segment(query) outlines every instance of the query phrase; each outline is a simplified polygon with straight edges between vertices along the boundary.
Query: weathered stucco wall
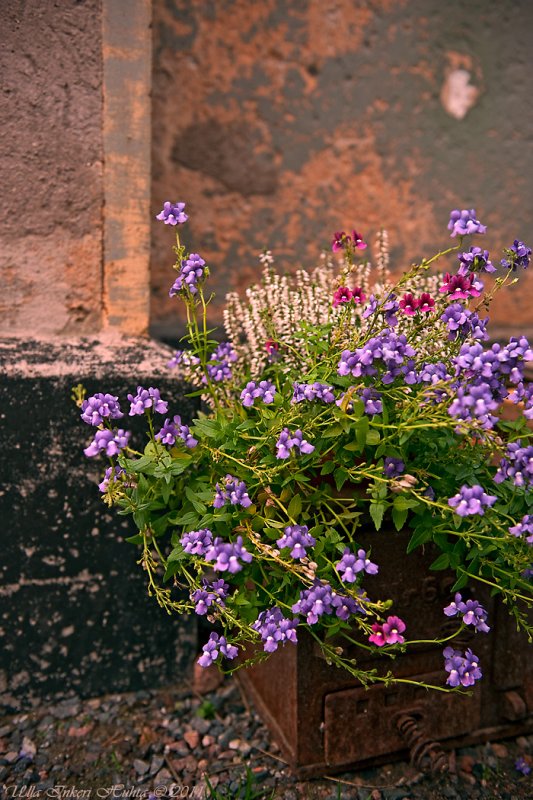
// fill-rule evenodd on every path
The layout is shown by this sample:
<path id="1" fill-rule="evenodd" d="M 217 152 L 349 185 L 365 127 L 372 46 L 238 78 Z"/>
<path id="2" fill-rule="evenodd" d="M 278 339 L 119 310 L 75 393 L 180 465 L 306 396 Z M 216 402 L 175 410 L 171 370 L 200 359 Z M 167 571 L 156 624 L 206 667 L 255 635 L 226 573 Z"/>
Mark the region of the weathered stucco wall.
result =
<path id="1" fill-rule="evenodd" d="M 102 113 L 101 0 L 53 2 L 49 0 L 16 0 L 3 3 L 0 30 L 0 72 L 2 79 L 0 110 L 2 133 L 0 140 L 0 269 L 2 276 L 2 292 L 0 298 L 0 331 L 3 335 L 90 332 L 100 326 L 102 283 Z"/>
<path id="2" fill-rule="evenodd" d="M 517 237 L 530 242 L 533 238 L 533 107 L 531 103 L 533 4 L 527 0 L 393 0 L 305 0 L 301 2 L 233 0 L 154 0 L 153 153 L 153 210 L 165 199 L 187 201 L 191 220 L 183 237 L 210 262 L 217 301 L 211 312 L 218 323 L 224 292 L 244 285 L 259 273 L 257 254 L 267 245 L 289 269 L 300 260 L 307 266 L 314 264 L 321 248 L 329 244 L 332 231 L 355 226 L 371 239 L 381 224 L 388 228 L 394 263 L 400 268 L 449 241 L 446 227 L 450 209 L 474 207 L 489 230 L 484 243 L 496 254 Z M 172 280 L 169 229 L 153 222 L 152 321 L 155 331 L 173 333 L 181 322 L 179 304 L 166 296 Z M 518 323 L 533 330 L 530 297 L 532 274 L 492 308 L 493 330 Z"/>

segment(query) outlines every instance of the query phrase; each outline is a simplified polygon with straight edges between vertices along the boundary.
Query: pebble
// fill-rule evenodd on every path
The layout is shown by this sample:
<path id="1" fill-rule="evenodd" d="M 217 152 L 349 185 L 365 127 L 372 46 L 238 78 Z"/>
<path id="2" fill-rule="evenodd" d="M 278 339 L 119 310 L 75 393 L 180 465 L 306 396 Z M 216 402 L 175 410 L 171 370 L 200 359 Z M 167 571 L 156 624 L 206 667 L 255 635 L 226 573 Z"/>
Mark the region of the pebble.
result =
<path id="1" fill-rule="evenodd" d="M 137 774 L 143 775 L 149 771 L 149 767 L 150 765 L 146 762 L 140 759 L 135 759 L 133 762 L 133 767 Z"/>
<path id="2" fill-rule="evenodd" d="M 192 751 L 197 748 L 200 742 L 200 733 L 196 730 L 188 730 L 183 734 L 183 738 Z"/>
<path id="3" fill-rule="evenodd" d="M 495 798 L 499 800 L 527 800 L 527 781 L 513 768 L 516 757 L 533 751 L 533 736 L 524 735 L 515 740 L 459 749 L 450 753 L 451 772 L 446 776 L 429 776 L 419 773 L 406 762 L 361 770 L 346 775 L 346 783 L 333 784 L 320 779 L 309 781 L 298 779 L 272 756 L 280 751 L 253 711 L 246 710 L 234 680 L 227 680 L 202 701 L 192 694 L 186 696 L 182 688 L 135 692 L 85 700 L 70 698 L 37 711 L 2 718 L 0 729 L 0 747 L 6 753 L 0 760 L 0 783 L 9 788 L 22 785 L 40 787 L 44 799 L 46 790 L 55 786 L 137 786 L 145 798 L 157 786 L 168 787 L 175 783 L 195 789 L 194 800 L 206 800 L 204 773 L 222 797 L 242 797 L 248 764 L 253 778 L 251 797 L 269 798 L 273 795 L 281 800 L 389 800 L 469 800 Z M 199 715 L 199 709 L 209 710 L 208 704 L 216 710 L 216 716 L 209 720 Z M 28 755 L 35 748 L 33 758 L 21 757 L 21 751 Z M 490 768 L 491 762 L 497 766 L 497 772 Z"/>
<path id="4" fill-rule="evenodd" d="M 507 747 L 503 744 L 496 743 L 492 743 L 491 746 L 492 751 L 497 758 L 508 758 L 508 751 Z"/>

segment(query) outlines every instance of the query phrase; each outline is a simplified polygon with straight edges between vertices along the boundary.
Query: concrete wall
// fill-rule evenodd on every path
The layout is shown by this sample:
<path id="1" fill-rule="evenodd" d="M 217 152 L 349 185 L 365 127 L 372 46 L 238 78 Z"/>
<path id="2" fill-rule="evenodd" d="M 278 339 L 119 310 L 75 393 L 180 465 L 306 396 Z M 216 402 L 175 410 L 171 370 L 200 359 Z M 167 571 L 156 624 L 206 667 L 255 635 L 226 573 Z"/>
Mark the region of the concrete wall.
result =
<path id="1" fill-rule="evenodd" d="M 210 262 L 217 301 L 211 311 L 218 322 L 224 292 L 244 286 L 258 274 L 257 252 L 268 245 L 289 270 L 300 261 L 312 265 L 334 231 L 355 226 L 371 239 L 381 224 L 388 228 L 395 266 L 401 268 L 449 241 L 446 229 L 450 209 L 474 206 L 488 229 L 486 244 L 494 254 L 517 238 L 533 241 L 533 106 L 531 102 L 533 66 L 533 3 L 526 0 L 391 0 L 261 0 L 154 0 L 153 151 L 153 205 L 166 199 L 188 201 L 191 217 L 186 240 Z M 158 331 L 175 332 L 178 304 L 168 298 L 170 255 L 167 231 L 154 222 L 152 258 L 152 326 Z M 507 330 L 510 322 L 533 330 L 529 298 L 533 274 L 498 302 L 492 313 L 497 328 Z"/>
<path id="2" fill-rule="evenodd" d="M 2 76 L 0 158 L 0 268 L 4 284 L 0 302 L 0 335 L 71 336 L 111 329 L 135 336 L 148 333 L 149 287 L 151 12 L 151 0 L 61 0 L 21 0 L 3 3 L 0 30 L 0 72 Z"/>
<path id="3" fill-rule="evenodd" d="M 102 117 L 101 0 L 55 3 L 50 0 L 19 1 L 2 3 L 2 20 L 0 28 L 0 72 L 2 79 L 0 106 L 2 133 L 0 140 L 0 267 L 3 283 L 0 298 L 0 330 L 4 335 L 22 332 L 87 332 L 99 327 L 101 322 L 103 157 L 101 129 Z"/>

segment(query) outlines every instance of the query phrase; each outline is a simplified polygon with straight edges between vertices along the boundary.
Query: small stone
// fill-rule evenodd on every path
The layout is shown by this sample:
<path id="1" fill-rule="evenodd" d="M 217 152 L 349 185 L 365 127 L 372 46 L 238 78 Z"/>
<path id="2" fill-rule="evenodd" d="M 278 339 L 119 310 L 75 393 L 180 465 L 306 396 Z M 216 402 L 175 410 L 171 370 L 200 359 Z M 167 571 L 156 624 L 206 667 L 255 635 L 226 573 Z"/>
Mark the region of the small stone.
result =
<path id="1" fill-rule="evenodd" d="M 382 800 L 382 796 L 381 792 L 377 789 L 375 789 L 371 792 L 370 796 L 371 800 Z"/>
<path id="2" fill-rule="evenodd" d="M 520 750 L 527 750 L 531 747 L 527 738 L 523 736 L 521 736 L 516 739 L 516 743 Z"/>
<path id="3" fill-rule="evenodd" d="M 466 773 L 471 773 L 474 765 L 475 761 L 473 757 L 469 755 L 462 755 L 459 759 L 459 771 Z"/>
<path id="4" fill-rule="evenodd" d="M 201 734 L 205 734 L 211 729 L 212 723 L 210 720 L 200 717 L 194 717 L 190 723 L 192 728 L 197 731 Z"/>
<path id="5" fill-rule="evenodd" d="M 460 771 L 459 774 L 460 778 L 464 780 L 464 781 L 472 786 L 473 786 L 477 783 L 476 779 L 473 774 L 464 771 Z"/>
<path id="6" fill-rule="evenodd" d="M 76 738 L 83 738 L 87 736 L 92 730 L 94 726 L 92 722 L 84 726 L 77 727 L 73 725 L 69 727 L 68 732 L 68 736 Z"/>
<path id="7" fill-rule="evenodd" d="M 162 767 L 164 763 L 164 757 L 159 756 L 154 754 L 150 763 L 149 773 L 152 776 L 159 772 Z"/>
<path id="8" fill-rule="evenodd" d="M 1 727 L 0 728 L 0 738 L 7 736 L 11 733 L 12 729 L 13 728 L 9 725 L 5 725 Z"/>
<path id="9" fill-rule="evenodd" d="M 146 762 L 140 759 L 135 759 L 133 762 L 133 767 L 136 772 L 140 775 L 144 775 L 149 769 L 150 765 Z"/>
<path id="10" fill-rule="evenodd" d="M 208 747 L 215 743 L 215 741 L 216 741 L 214 736 L 209 735 L 205 734 L 207 735 L 204 735 L 201 742 L 203 747 Z"/>
<path id="11" fill-rule="evenodd" d="M 200 735 L 198 731 L 194 730 L 190 730 L 183 733 L 183 738 L 192 751 L 197 748 L 199 744 L 200 740 Z"/>
<path id="12" fill-rule="evenodd" d="M 505 745 L 497 743 L 493 743 L 491 746 L 492 751 L 497 758 L 508 758 L 508 749 Z"/>
<path id="13" fill-rule="evenodd" d="M 198 694 L 205 694 L 216 690 L 222 683 L 224 679 L 224 675 L 220 671 L 216 665 L 212 665 L 206 668 L 201 667 L 197 662 L 195 662 L 193 676 L 193 689 Z"/>

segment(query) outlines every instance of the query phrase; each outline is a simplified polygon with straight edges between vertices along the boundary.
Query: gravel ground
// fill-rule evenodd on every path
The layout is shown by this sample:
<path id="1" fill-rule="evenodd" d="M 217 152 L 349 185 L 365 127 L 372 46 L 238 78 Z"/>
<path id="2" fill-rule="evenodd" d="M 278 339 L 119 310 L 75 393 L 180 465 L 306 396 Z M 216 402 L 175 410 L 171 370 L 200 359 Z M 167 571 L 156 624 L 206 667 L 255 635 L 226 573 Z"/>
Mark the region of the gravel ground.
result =
<path id="1" fill-rule="evenodd" d="M 407 763 L 398 763 L 328 778 L 303 781 L 292 776 L 279 754 L 279 750 L 252 709 L 248 708 L 234 679 L 228 679 L 214 691 L 203 696 L 182 685 L 159 690 L 113 695 L 87 700 L 74 698 L 30 712 L 0 719 L 0 797 L 47 798 L 117 798 L 192 797 L 202 800 L 221 798 L 300 800 L 458 800 L 465 798 L 486 798 L 490 800 L 531 800 L 533 796 L 533 775 L 523 776 L 514 766 L 518 757 L 533 767 L 533 736 L 457 750 L 450 754 L 450 772 L 440 777 L 423 776 Z"/>

